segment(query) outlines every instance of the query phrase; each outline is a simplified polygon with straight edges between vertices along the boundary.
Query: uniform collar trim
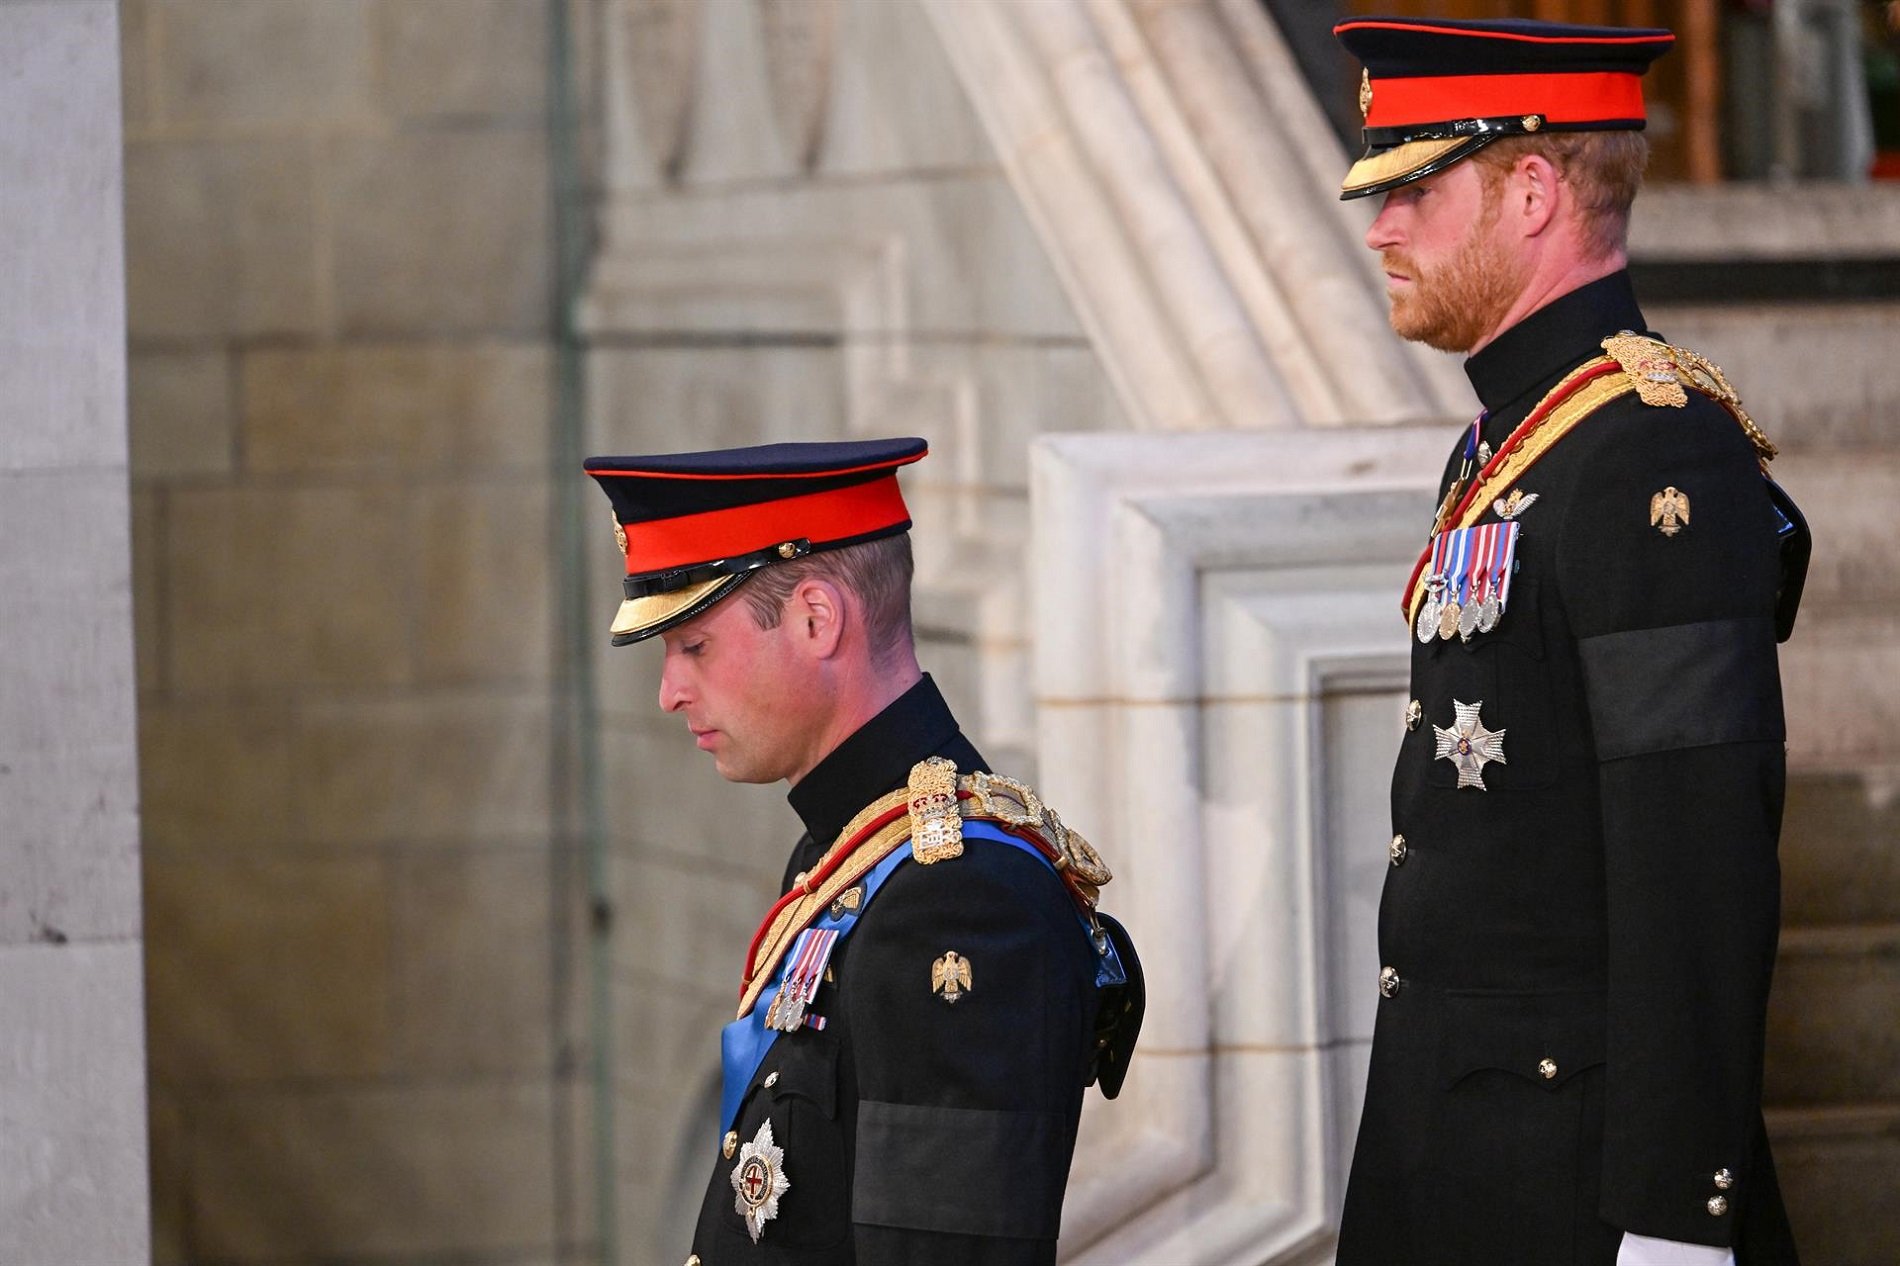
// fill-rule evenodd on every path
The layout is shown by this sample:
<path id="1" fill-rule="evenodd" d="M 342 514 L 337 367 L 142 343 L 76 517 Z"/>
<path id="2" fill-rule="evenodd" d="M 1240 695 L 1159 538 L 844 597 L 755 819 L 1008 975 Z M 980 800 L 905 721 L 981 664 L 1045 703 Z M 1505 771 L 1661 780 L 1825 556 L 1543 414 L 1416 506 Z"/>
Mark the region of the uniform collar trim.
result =
<path id="1" fill-rule="evenodd" d="M 1641 331 L 1646 329 L 1627 270 L 1621 270 L 1562 295 L 1523 319 L 1465 362 L 1465 371 L 1484 408 L 1495 414 L 1550 383 L 1599 351 L 1601 339 L 1624 330 Z"/>

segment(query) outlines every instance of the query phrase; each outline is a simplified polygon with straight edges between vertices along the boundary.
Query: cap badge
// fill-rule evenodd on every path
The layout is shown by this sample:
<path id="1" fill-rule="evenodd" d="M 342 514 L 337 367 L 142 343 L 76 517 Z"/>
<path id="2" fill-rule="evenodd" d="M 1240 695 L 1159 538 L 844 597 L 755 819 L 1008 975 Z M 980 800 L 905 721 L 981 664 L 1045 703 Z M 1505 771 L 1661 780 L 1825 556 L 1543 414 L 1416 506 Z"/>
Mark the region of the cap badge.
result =
<path id="1" fill-rule="evenodd" d="M 616 513 L 609 511 L 612 515 L 614 535 L 617 547 L 624 557 L 628 551 L 628 540 L 625 530 Z"/>
<path id="2" fill-rule="evenodd" d="M 1690 501 L 1688 496 L 1672 485 L 1652 496 L 1650 503 L 1649 520 L 1651 525 L 1657 527 L 1665 537 L 1672 537 L 1690 523 Z"/>
<path id="3" fill-rule="evenodd" d="M 972 988 L 972 977 L 969 962 L 952 949 L 933 962 L 931 974 L 932 992 L 941 996 L 945 1002 L 955 1004 Z"/>
<path id="4" fill-rule="evenodd" d="M 1358 103 L 1362 113 L 1362 118 L 1368 118 L 1373 99 L 1373 89 L 1370 77 L 1369 70 L 1362 69 L 1362 79 L 1358 96 Z"/>
<path id="5" fill-rule="evenodd" d="M 1471 705 L 1454 699 L 1455 721 L 1453 728 L 1433 726 L 1437 742 L 1435 759 L 1449 759 L 1458 770 L 1458 788 L 1472 787 L 1488 791 L 1481 776 L 1484 765 L 1491 762 L 1508 763 L 1503 752 L 1504 730 L 1492 731 L 1485 728 L 1481 720 L 1482 701 Z"/>
<path id="6" fill-rule="evenodd" d="M 754 1138 L 740 1147 L 739 1163 L 731 1173 L 730 1180 L 736 1195 L 735 1209 L 744 1219 L 752 1241 L 756 1244 L 762 1236 L 765 1223 L 777 1217 L 779 1198 L 789 1190 L 790 1183 L 785 1171 L 783 1149 L 775 1144 L 770 1119 L 761 1124 Z"/>

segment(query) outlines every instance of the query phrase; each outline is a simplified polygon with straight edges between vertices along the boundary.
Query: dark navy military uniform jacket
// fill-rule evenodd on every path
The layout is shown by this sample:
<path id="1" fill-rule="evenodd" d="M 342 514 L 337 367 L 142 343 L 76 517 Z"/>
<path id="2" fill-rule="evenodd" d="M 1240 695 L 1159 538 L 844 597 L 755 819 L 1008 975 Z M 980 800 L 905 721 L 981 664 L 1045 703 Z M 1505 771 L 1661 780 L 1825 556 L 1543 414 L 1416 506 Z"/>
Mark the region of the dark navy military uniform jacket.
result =
<path id="1" fill-rule="evenodd" d="M 1732 415 L 1692 389 L 1684 409 L 1645 405 L 1632 393 L 1601 407 L 1522 475 L 1516 487 L 1539 499 L 1519 514 L 1518 568 L 1507 610 L 1492 633 L 1412 645 L 1411 690 L 1421 717 L 1403 736 L 1392 785 L 1393 840 L 1378 921 L 1383 981 L 1364 1109 L 1340 1233 L 1339 1266 L 1610 1266 L 1623 1232 L 1735 1248 L 1739 1266 L 1783 1266 L 1795 1260 L 1759 1108 L 1765 1009 L 1777 939 L 1784 738 L 1773 616 L 1778 583 L 1777 520 L 1753 449 Z M 1625 273 L 1569 293 L 1525 319 L 1467 362 L 1494 449 L 1568 371 L 1599 354 L 1605 336 L 1645 328 Z M 1435 727 L 1454 728 L 1455 703 L 1480 704 L 1482 726 L 1503 733 L 1503 762 L 1483 766 L 1484 789 L 1460 787 L 1452 761 L 1436 758 Z M 1671 486 L 1689 498 L 1689 521 L 1671 536 L 1651 521 L 1651 497 Z M 1458 469 L 1463 442 L 1446 468 L 1441 496 Z"/>
<path id="2" fill-rule="evenodd" d="M 731 1130 L 744 1142 L 769 1120 L 790 1186 L 754 1244 L 736 1207 L 731 1175 L 738 1158 L 722 1156 L 720 1139 L 706 1139 L 712 1169 L 692 1248 L 704 1266 L 762 1263 L 810 1266 L 1045 1266 L 1054 1262 L 1062 1202 L 1094 1040 L 1096 958 L 1069 892 L 1050 868 L 1020 849 L 966 834 L 963 855 L 927 866 L 905 861 L 885 880 L 831 960 L 833 977 L 812 1003 L 827 1024 L 779 1035 L 749 1083 Z M 790 799 L 808 831 L 789 860 L 784 890 L 815 864 L 850 820 L 871 801 L 905 786 L 913 764 L 937 754 L 967 773 L 988 769 L 927 677 L 842 744 L 792 789 Z M 953 950 L 971 965 L 970 987 L 953 1005 L 932 989 L 933 962 Z"/>

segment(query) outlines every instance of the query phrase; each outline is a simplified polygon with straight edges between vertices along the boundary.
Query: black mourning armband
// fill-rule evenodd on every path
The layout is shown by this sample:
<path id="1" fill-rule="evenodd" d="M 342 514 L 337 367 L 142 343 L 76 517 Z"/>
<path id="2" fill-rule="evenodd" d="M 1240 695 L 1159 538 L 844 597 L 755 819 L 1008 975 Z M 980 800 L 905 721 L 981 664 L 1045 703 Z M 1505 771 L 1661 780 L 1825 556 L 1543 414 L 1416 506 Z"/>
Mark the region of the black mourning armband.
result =
<path id="1" fill-rule="evenodd" d="M 1581 639 L 1578 643 L 1599 760 L 1607 761 L 1645 754 L 1729 743 L 1786 739 L 1775 646 L 1775 621 L 1768 617 L 1749 617 L 1616 632 Z"/>
<path id="2" fill-rule="evenodd" d="M 1068 1141 L 1062 1120 L 1056 1113 L 929 1106 L 865 1100 L 859 1108 L 852 1214 L 854 1222 L 904 1229 L 990 1237 L 1053 1239 L 1058 1235 L 1062 1192 L 1068 1170 Z"/>

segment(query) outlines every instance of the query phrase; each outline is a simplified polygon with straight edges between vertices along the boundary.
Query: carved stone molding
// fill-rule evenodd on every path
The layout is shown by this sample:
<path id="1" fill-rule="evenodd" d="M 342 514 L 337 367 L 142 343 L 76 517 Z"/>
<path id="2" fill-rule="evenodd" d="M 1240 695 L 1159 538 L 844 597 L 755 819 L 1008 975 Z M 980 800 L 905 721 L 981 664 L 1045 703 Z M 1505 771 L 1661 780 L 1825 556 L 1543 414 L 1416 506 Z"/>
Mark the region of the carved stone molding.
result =
<path id="1" fill-rule="evenodd" d="M 703 0 L 612 0 L 613 37 L 610 46 L 617 49 L 639 130 L 657 174 L 668 180 L 677 178 L 685 154 L 696 86 Z"/>
<path id="2" fill-rule="evenodd" d="M 764 38 L 764 54 L 768 88 L 775 112 L 775 124 L 793 159 L 803 171 L 813 169 L 822 146 L 826 114 L 829 104 L 840 0 L 757 0 Z"/>
<path id="3" fill-rule="evenodd" d="M 1091 1096 L 1064 1215 L 1064 1261 L 1089 1266 L 1264 1266 L 1322 1253 L 1336 1225 L 1377 995 L 1372 920 L 1384 866 L 1385 787 L 1400 726 L 1408 647 L 1397 592 L 1419 543 L 1446 440 L 1443 428 L 1364 428 L 1298 435 L 1047 436 L 1036 445 L 1032 494 L 1040 791 L 1098 844 L 1118 875 L 1103 902 L 1128 921 L 1145 958 L 1151 1010 L 1122 1098 L 1111 1105 Z"/>
<path id="4" fill-rule="evenodd" d="M 1015 187 L 1023 199 L 1130 413 L 1145 430 L 1238 429 L 1417 419 L 1465 410 L 1470 394 L 1454 362 L 1406 344 L 1389 329 L 1375 258 L 1360 243 L 1368 211 L 1336 200 L 1344 156 L 1284 44 L 1256 0 L 923 0 Z"/>

